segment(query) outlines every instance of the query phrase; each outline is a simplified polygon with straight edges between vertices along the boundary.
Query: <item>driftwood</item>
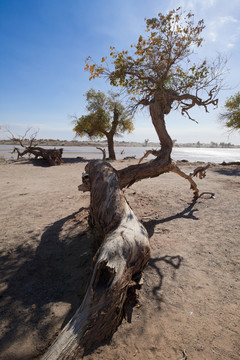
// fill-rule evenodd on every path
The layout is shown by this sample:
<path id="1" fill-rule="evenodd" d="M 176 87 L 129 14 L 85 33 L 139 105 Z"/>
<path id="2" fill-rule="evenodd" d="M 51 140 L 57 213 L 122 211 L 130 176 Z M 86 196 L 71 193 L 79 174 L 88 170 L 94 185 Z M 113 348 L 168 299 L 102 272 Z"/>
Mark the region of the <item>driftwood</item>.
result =
<path id="1" fill-rule="evenodd" d="M 126 201 L 122 191 L 117 172 L 106 162 L 95 160 L 87 164 L 86 168 L 85 181 L 91 192 L 90 213 L 90 222 L 97 233 L 103 241 L 101 246 L 95 258 L 95 264 L 86 294 L 81 305 L 71 320 L 65 327 L 53 344 L 43 356 L 41 360 L 66 359 L 74 359 L 75 355 L 81 356 L 95 345 L 109 338 L 119 325 L 127 308 L 127 299 L 134 294 L 139 286 L 142 272 L 150 256 L 150 250 L 148 236 L 146 230 L 136 217 Z"/>
<path id="2" fill-rule="evenodd" d="M 25 147 L 25 150 L 21 152 L 18 148 L 14 147 L 13 153 L 17 151 L 18 156 L 17 159 L 19 159 L 19 157 L 22 157 L 27 154 L 32 155 L 34 155 L 36 160 L 39 157 L 41 157 L 48 162 L 48 164 L 52 166 L 55 165 L 59 165 L 63 163 L 62 156 L 63 150 L 62 148 L 58 149 L 45 149 L 40 147 L 34 146 L 27 146 L 29 147 Z"/>
<path id="3" fill-rule="evenodd" d="M 24 135 L 16 137 L 9 129 L 8 131 L 11 135 L 11 140 L 15 143 L 19 144 L 23 150 L 21 151 L 16 147 L 14 148 L 12 153 L 13 153 L 17 152 L 18 156 L 17 155 L 17 159 L 24 156 L 24 155 L 28 154 L 29 156 L 34 155 L 36 160 L 39 157 L 41 157 L 48 162 L 49 165 L 59 165 L 63 162 L 62 158 L 63 148 L 57 149 L 46 149 L 37 146 L 37 142 L 36 137 L 38 131 L 34 132 L 30 135 L 31 128 L 27 129 Z M 31 137 L 28 139 L 26 138 L 27 134 Z"/>
<path id="4" fill-rule="evenodd" d="M 207 166 L 200 166 L 196 168 L 193 172 L 192 174 L 191 172 L 189 176 L 194 177 L 198 175 L 200 179 L 204 179 L 202 178 L 206 177 L 206 171 L 210 166 L 210 164 L 205 165 Z"/>

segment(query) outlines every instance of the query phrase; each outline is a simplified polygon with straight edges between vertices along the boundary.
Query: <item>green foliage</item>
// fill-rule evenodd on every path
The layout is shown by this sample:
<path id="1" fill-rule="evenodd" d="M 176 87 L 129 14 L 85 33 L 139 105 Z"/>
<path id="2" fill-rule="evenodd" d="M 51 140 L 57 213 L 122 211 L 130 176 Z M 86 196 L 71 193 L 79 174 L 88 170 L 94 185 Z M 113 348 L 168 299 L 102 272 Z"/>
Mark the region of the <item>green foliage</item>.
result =
<path id="1" fill-rule="evenodd" d="M 233 130 L 240 130 L 240 92 L 237 92 L 236 94 L 232 96 L 228 99 L 227 100 L 225 104 L 225 113 L 221 114 L 220 117 L 225 123 L 225 126 Z"/>
<path id="2" fill-rule="evenodd" d="M 142 99 L 150 101 L 157 92 L 166 93 L 174 93 L 178 96 L 177 101 L 183 101 L 180 97 L 189 94 L 195 95 L 200 91 L 204 90 L 208 91 L 209 87 L 213 86 L 216 94 L 218 91 L 217 82 L 222 73 L 220 68 L 223 63 L 219 60 L 209 66 L 205 59 L 199 64 L 191 63 L 190 56 L 196 47 L 200 47 L 203 40 L 201 33 L 205 27 L 202 19 L 194 26 L 194 16 L 191 12 L 186 13 L 179 8 L 171 11 L 166 15 L 159 13 L 157 18 L 146 19 L 146 37 L 140 36 L 136 45 L 131 45 L 132 50 L 117 52 L 114 47 L 110 47 L 110 66 L 108 63 L 107 58 L 103 57 L 100 65 L 94 64 L 90 56 L 86 61 L 86 70 L 90 71 L 90 79 L 102 76 L 106 76 L 109 80 L 111 85 L 124 87 L 135 103 L 140 104 Z M 211 101 L 213 98 L 213 91 L 211 94 Z"/>
<path id="3" fill-rule="evenodd" d="M 109 127 L 110 126 L 110 122 L 105 113 L 105 112 L 100 109 L 93 113 L 86 115 L 81 116 L 77 121 L 75 126 L 73 130 L 74 130 L 79 137 L 82 137 L 86 135 L 90 138 L 97 137 L 101 138 L 104 137 L 105 129 Z"/>
<path id="4" fill-rule="evenodd" d="M 75 125 L 74 130 L 78 136 L 82 137 L 86 135 L 90 138 L 98 137 L 99 138 L 103 138 L 104 136 L 117 135 L 124 132 L 130 132 L 134 129 L 131 116 L 125 109 L 118 99 L 118 94 L 112 93 L 107 97 L 103 92 L 90 89 L 86 94 L 87 105 L 86 107 L 89 113 L 89 114 L 82 116 L 75 121 Z"/>

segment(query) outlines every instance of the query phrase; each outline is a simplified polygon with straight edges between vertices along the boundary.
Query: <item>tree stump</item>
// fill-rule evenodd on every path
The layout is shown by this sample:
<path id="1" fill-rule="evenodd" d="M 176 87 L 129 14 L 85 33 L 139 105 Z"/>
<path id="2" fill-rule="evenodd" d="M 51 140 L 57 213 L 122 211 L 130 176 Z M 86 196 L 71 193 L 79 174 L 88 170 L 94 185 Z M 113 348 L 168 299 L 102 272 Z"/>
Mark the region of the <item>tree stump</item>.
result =
<path id="1" fill-rule="evenodd" d="M 109 338 L 117 328 L 123 318 L 125 305 L 129 295 L 135 293 L 140 281 L 142 272 L 149 259 L 150 253 L 149 240 L 146 230 L 136 217 L 126 200 L 122 191 L 117 172 L 107 162 L 97 160 L 89 162 L 86 168 L 91 195 L 90 208 L 90 221 L 96 233 L 100 236 L 102 243 L 95 257 L 95 263 L 88 287 L 83 301 L 76 313 L 60 334 L 52 345 L 43 356 L 41 360 L 74 359 L 76 354 L 81 356 L 94 346 Z"/>

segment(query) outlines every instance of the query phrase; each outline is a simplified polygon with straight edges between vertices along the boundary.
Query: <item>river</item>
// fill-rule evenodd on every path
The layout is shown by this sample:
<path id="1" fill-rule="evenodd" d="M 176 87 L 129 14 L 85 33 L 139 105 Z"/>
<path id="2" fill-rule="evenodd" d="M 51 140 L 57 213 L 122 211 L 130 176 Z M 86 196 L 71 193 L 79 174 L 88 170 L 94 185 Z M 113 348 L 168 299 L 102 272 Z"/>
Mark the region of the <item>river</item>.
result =
<path id="1" fill-rule="evenodd" d="M 172 160 L 187 160 L 191 162 L 200 161 L 216 163 L 227 162 L 240 161 L 240 148 L 202 148 L 180 147 L 174 147 L 172 153 Z M 87 159 L 102 159 L 102 153 L 94 147 L 90 146 L 63 146 L 63 158 L 70 158 L 83 157 Z M 122 159 L 128 156 L 136 156 L 137 159 L 142 157 L 147 149 L 151 149 L 147 147 L 121 147 L 116 146 L 115 149 L 117 159 Z M 0 158 L 11 159 L 17 159 L 17 154 L 11 154 L 14 147 L 13 145 L 0 145 Z M 42 146 L 48 148 L 55 148 L 52 146 Z M 149 159 L 154 157 L 150 156 L 149 155 Z"/>

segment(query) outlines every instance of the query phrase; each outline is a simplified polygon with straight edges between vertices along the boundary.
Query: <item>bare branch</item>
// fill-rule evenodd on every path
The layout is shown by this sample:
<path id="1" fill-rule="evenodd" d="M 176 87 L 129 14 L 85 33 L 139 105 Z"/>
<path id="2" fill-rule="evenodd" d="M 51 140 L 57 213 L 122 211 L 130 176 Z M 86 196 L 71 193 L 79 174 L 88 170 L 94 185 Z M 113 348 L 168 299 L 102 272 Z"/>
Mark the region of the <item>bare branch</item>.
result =
<path id="1" fill-rule="evenodd" d="M 145 157 L 146 159 L 149 155 L 153 154 L 151 155 L 158 156 L 160 151 L 161 150 L 157 150 L 151 149 L 153 150 L 147 150 L 143 156 L 143 157 L 140 158 L 138 164 L 140 164 Z"/>
<path id="2" fill-rule="evenodd" d="M 106 159 L 106 150 L 105 149 L 100 147 L 97 147 L 95 148 L 101 151 L 103 155 L 103 159 L 101 160 L 105 161 Z"/>
<path id="3" fill-rule="evenodd" d="M 178 107 L 181 107 L 181 111 L 182 115 L 186 114 L 190 120 L 195 121 L 193 122 L 199 123 L 189 115 L 188 111 L 196 105 L 204 107 L 205 111 L 208 112 L 208 105 L 212 105 L 216 107 L 217 107 L 218 103 L 218 99 L 215 98 L 216 94 L 218 91 L 218 89 L 216 85 L 215 87 L 211 89 L 208 93 L 208 97 L 206 100 L 202 100 L 201 98 L 197 96 L 197 92 L 196 91 L 196 95 L 193 95 L 188 93 L 180 95 L 175 94 L 173 97 L 175 101 L 178 101 L 179 103 Z M 189 103 L 185 102 L 189 100 Z"/>
<path id="4" fill-rule="evenodd" d="M 12 133 L 10 129 L 7 129 L 7 132 L 12 136 L 8 138 L 16 143 L 18 143 L 21 147 L 25 148 L 30 147 L 37 146 L 37 141 L 34 145 L 35 140 L 36 142 L 36 137 L 39 131 L 39 129 L 38 128 L 35 132 L 31 133 L 29 139 L 27 139 L 27 134 L 33 129 L 30 127 L 25 131 L 24 135 L 17 135 L 17 136 Z M 24 141 L 25 143 L 26 141 L 30 142 L 26 145 L 24 145 Z"/>
<path id="5" fill-rule="evenodd" d="M 194 177 L 198 175 L 200 179 L 204 179 L 202 178 L 206 177 L 206 171 L 210 166 L 210 164 L 205 165 L 207 166 L 200 166 L 196 168 L 193 172 L 192 174 L 191 172 L 189 176 L 191 177 Z"/>

